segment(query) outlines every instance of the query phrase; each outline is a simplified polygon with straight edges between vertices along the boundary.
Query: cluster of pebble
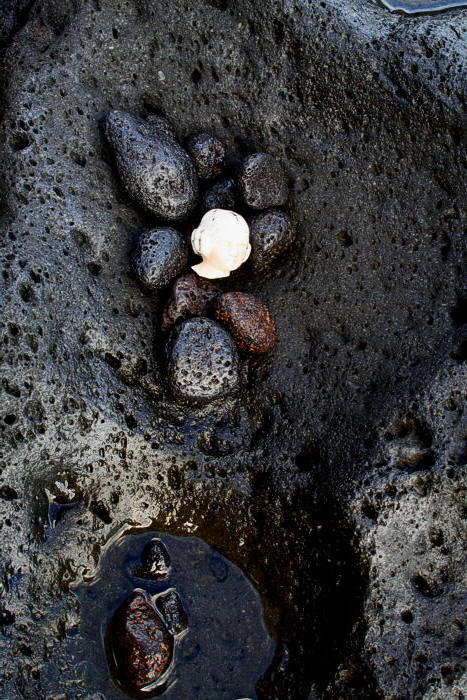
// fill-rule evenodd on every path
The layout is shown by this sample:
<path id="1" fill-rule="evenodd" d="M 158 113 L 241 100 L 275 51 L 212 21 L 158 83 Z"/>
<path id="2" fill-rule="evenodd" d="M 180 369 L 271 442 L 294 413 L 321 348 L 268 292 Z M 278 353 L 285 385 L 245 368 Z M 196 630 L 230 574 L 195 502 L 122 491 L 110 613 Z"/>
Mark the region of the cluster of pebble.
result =
<path id="1" fill-rule="evenodd" d="M 112 617 L 107 634 L 110 666 L 119 682 L 131 691 L 147 690 L 164 683 L 170 670 L 174 655 L 174 643 L 186 630 L 188 626 L 187 616 L 180 598 L 175 589 L 171 588 L 161 592 L 155 596 L 149 596 L 143 589 L 135 589 L 119 606 Z M 133 573 L 141 578 L 161 582 L 169 575 L 171 562 L 166 548 L 160 539 L 154 538 L 145 547 L 141 555 L 141 566 Z"/>
<path id="2" fill-rule="evenodd" d="M 167 305 L 162 316 L 162 330 L 171 333 L 167 344 L 168 360 L 168 380 L 173 395 L 180 400 L 211 400 L 235 392 L 240 385 L 240 363 L 238 350 L 260 355 L 272 349 L 277 339 L 274 321 L 265 303 L 252 294 L 236 291 L 225 291 L 210 279 L 228 276 L 248 258 L 254 275 L 265 273 L 294 240 L 295 232 L 292 219 L 284 209 L 288 198 L 287 180 L 279 163 L 268 153 L 254 153 L 235 167 L 235 175 L 222 175 L 225 168 L 225 145 L 217 138 L 204 132 L 187 138 L 185 150 L 177 141 L 174 132 L 167 119 L 153 114 L 145 120 L 114 110 L 106 116 L 105 135 L 113 151 L 120 180 L 133 200 L 164 224 L 142 233 L 133 256 L 133 267 L 140 282 L 150 291 L 165 288 L 175 280 Z M 192 266 L 193 272 L 186 271 L 192 253 L 202 256 L 203 262 Z M 192 232 L 186 222 L 195 216 L 202 216 L 200 225 Z M 183 222 L 181 232 L 172 227 L 173 222 Z M 237 212 L 240 208 L 248 222 Z"/>

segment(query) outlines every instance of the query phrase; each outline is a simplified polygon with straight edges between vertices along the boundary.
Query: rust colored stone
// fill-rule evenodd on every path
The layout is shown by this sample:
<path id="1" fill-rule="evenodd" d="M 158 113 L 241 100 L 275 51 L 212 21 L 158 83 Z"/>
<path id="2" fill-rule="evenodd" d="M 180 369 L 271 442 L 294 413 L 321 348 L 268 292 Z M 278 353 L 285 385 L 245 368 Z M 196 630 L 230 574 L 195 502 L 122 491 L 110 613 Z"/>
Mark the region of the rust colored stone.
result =
<path id="1" fill-rule="evenodd" d="M 264 354 L 273 348 L 276 342 L 276 332 L 275 323 L 266 305 L 261 300 L 249 293 L 235 292 L 228 292 L 220 296 L 215 305 L 215 317 L 227 326 L 237 343 L 239 349 L 254 354 Z"/>
<path id="2" fill-rule="evenodd" d="M 174 285 L 171 296 L 163 313 L 161 326 L 163 331 L 166 331 L 178 322 L 194 316 L 203 316 L 207 315 L 215 299 L 220 293 L 220 288 L 215 284 L 199 277 L 193 273 L 189 273 L 178 278 Z"/>
<path id="3" fill-rule="evenodd" d="M 118 679 L 133 690 L 140 690 L 155 683 L 160 680 L 169 667 L 173 657 L 173 640 L 161 618 L 142 591 L 136 590 L 119 606 L 110 623 L 109 630 L 109 642 Z"/>

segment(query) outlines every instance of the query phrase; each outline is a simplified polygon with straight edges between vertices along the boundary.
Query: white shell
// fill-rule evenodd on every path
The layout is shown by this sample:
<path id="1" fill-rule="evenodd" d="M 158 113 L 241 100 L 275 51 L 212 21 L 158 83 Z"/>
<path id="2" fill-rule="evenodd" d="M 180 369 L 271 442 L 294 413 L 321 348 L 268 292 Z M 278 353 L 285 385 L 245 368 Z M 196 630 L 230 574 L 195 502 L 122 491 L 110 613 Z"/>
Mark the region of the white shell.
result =
<path id="1" fill-rule="evenodd" d="M 210 279 L 215 279 L 229 276 L 231 271 L 235 270 L 248 259 L 251 249 L 248 224 L 242 216 L 230 210 L 212 209 L 203 216 L 199 225 L 192 233 L 191 240 L 194 252 L 202 257 L 204 261 L 191 267 L 199 276 Z"/>

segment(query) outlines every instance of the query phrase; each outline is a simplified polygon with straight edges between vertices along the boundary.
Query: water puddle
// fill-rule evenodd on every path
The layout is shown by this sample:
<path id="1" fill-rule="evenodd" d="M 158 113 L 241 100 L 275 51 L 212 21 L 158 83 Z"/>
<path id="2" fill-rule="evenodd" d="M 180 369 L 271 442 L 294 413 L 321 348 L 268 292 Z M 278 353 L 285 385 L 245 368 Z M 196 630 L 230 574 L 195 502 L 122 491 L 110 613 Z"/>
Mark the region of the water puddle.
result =
<path id="1" fill-rule="evenodd" d="M 109 700 L 131 697 L 145 698 L 157 695 L 178 700 L 182 698 L 209 700 L 256 698 L 255 684 L 266 671 L 273 658 L 274 646 L 265 626 L 261 601 L 258 593 L 242 571 L 199 538 L 174 536 L 152 531 L 124 535 L 109 547 L 102 556 L 96 578 L 90 583 L 75 588 L 81 607 L 81 635 L 84 652 L 88 686 L 99 691 Z M 144 619 L 153 643 L 158 634 L 160 658 L 165 664 L 160 677 L 143 689 L 138 686 L 138 664 L 144 656 L 132 647 L 125 668 L 121 668 L 130 627 L 128 613 L 137 624 Z M 140 627 L 130 641 L 134 641 L 142 631 Z"/>
<path id="2" fill-rule="evenodd" d="M 378 4 L 393 12 L 397 12 L 409 15 L 417 15 L 435 13 L 452 9 L 467 8 L 467 0 L 384 0 L 377 0 Z"/>

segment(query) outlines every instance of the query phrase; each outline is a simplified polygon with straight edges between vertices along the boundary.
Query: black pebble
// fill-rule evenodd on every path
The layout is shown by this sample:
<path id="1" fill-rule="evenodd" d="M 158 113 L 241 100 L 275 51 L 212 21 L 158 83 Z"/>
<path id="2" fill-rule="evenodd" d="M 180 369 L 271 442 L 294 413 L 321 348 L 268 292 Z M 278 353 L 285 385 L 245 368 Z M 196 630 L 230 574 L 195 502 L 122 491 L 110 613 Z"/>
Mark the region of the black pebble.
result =
<path id="1" fill-rule="evenodd" d="M 195 167 L 189 156 L 173 137 L 170 131 L 170 126 L 163 118 L 155 116 L 148 122 L 119 111 L 113 110 L 107 116 L 105 122 L 105 135 L 114 153 L 117 168 L 121 181 L 131 197 L 146 210 L 158 217 L 173 221 L 186 218 L 195 207 L 198 195 L 198 185 Z"/>
<path id="2" fill-rule="evenodd" d="M 281 165 L 272 155 L 265 153 L 256 153 L 246 158 L 240 167 L 238 180 L 241 193 L 246 204 L 254 209 L 260 210 L 275 206 L 281 206 L 286 203 L 288 195 L 287 181 Z"/>
<path id="3" fill-rule="evenodd" d="M 173 228 L 166 227 L 153 229 L 142 234 L 137 246 L 133 259 L 133 264 L 137 277 L 144 286 L 150 290 L 155 290 L 163 287 L 184 270 L 188 260 L 188 243 L 184 236 Z"/>
<path id="4" fill-rule="evenodd" d="M 202 198 L 201 207 L 204 212 L 214 209 L 222 209 L 233 210 L 236 208 L 238 200 L 238 191 L 236 181 L 231 177 L 225 177 L 227 178 L 222 178 L 213 183 L 211 187 L 206 191 Z"/>
<path id="5" fill-rule="evenodd" d="M 225 154 L 225 147 L 222 141 L 214 136 L 207 133 L 191 135 L 187 140 L 186 145 L 191 157 L 195 164 L 198 175 L 201 180 L 207 180 L 217 176 L 221 173 L 224 164 Z"/>
<path id="6" fill-rule="evenodd" d="M 227 331 L 214 321 L 204 318 L 194 318 L 183 322 L 172 331 L 168 346 L 169 353 L 168 374 L 169 385 L 175 398 L 182 401 L 206 401 L 229 395 L 238 389 L 240 383 L 239 360 L 235 342 Z"/>
<path id="7" fill-rule="evenodd" d="M 270 209 L 255 216 L 250 223 L 250 240 L 252 248 L 250 259 L 253 271 L 257 273 L 268 270 L 279 256 L 291 245 L 295 237 L 295 228 L 291 217 L 286 213 L 277 209 Z"/>
<path id="8" fill-rule="evenodd" d="M 156 600 L 156 606 L 165 623 L 166 627 L 170 633 L 175 636 L 187 629 L 188 625 L 187 615 L 179 595 L 174 589 L 171 589 L 159 595 Z"/>
<path id="9" fill-rule="evenodd" d="M 169 554 L 163 542 L 159 538 L 155 538 L 146 544 L 141 555 L 141 566 L 137 572 L 139 576 L 149 579 L 160 580 L 166 577 L 170 570 L 171 562 Z"/>

